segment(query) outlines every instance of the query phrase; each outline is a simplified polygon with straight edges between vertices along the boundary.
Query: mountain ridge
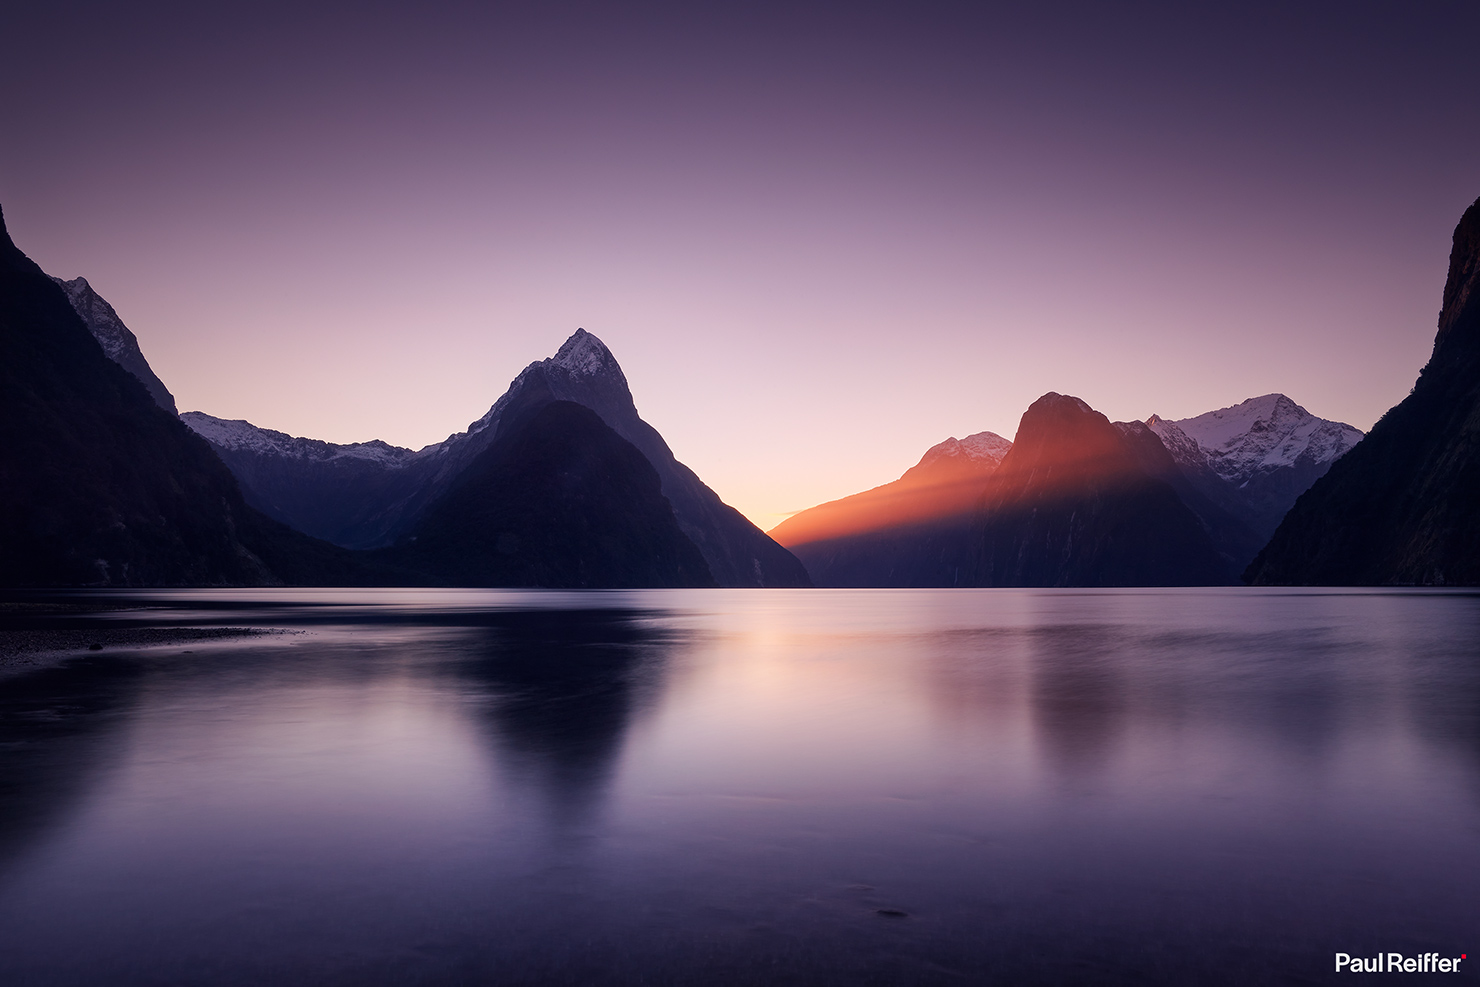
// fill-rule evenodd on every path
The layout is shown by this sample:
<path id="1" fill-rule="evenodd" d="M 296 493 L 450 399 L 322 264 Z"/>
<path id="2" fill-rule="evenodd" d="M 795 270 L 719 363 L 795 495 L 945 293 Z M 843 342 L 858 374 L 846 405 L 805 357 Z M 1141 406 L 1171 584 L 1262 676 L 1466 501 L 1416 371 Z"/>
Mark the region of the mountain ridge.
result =
<path id="1" fill-rule="evenodd" d="M 553 356 L 527 365 L 481 418 L 441 442 L 413 451 L 376 441 L 343 445 L 290 436 L 240 421 L 233 422 L 190 411 L 181 418 L 210 441 L 240 481 L 249 502 L 272 517 L 334 543 L 358 549 L 384 548 L 407 536 L 419 518 L 449 490 L 463 471 L 497 440 L 511 407 L 566 400 L 589 408 L 652 463 L 683 532 L 698 547 L 715 579 L 724 586 L 807 586 L 811 582 L 802 563 L 719 498 L 694 473 L 675 458 L 661 435 L 639 416 L 623 371 L 605 344 L 583 328 L 570 335 Z"/>
<path id="2" fill-rule="evenodd" d="M 1184 504 L 1172 486 L 1147 471 L 1128 436 L 1080 398 L 1049 392 L 1033 403 L 1023 415 L 1012 446 L 988 481 L 972 531 L 969 560 L 971 586 L 1070 586 L 1215 585 L 1233 582 L 1234 571 L 1220 556 L 1201 520 Z M 1132 435 L 1152 436 L 1144 426 Z"/>
<path id="3" fill-rule="evenodd" d="M 141 381 L 159 406 L 172 414 L 179 414 L 173 395 L 155 373 L 144 356 L 136 337 L 121 320 L 112 306 L 96 292 L 85 278 L 80 276 L 70 281 L 55 277 L 51 277 L 65 292 L 73 308 L 102 347 L 107 356 Z"/>
<path id="4" fill-rule="evenodd" d="M 1386 413 L 1363 440 L 1300 497 L 1243 576 L 1255 585 L 1480 585 L 1480 290 L 1480 202 L 1479 198 L 1466 209 L 1455 228 L 1433 348 L 1409 395 Z"/>
<path id="5" fill-rule="evenodd" d="M 269 585 L 296 582 L 350 584 L 388 574 L 349 558 L 349 553 L 276 524 L 247 505 L 233 476 L 205 442 L 156 401 L 142 380 L 110 357 L 75 307 L 66 288 L 48 276 L 14 244 L 0 212 L 0 476 L 0 585 L 17 586 Z"/>
<path id="6" fill-rule="evenodd" d="M 979 432 L 960 440 L 952 436 L 928 449 L 918 462 L 894 481 L 799 512 L 772 529 L 769 534 L 803 561 L 814 581 L 821 585 L 850 587 L 955 585 L 963 559 L 961 552 L 975 507 L 989 477 L 1013 443 L 991 432 Z"/>

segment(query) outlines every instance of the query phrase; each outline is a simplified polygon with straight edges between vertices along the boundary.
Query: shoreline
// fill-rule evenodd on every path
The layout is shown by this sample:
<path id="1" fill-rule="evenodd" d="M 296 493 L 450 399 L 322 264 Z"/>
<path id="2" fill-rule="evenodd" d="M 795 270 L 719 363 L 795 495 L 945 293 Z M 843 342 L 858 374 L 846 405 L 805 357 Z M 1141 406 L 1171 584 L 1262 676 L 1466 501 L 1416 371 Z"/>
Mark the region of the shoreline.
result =
<path id="1" fill-rule="evenodd" d="M 103 656 L 124 649 L 130 652 L 173 645 L 210 642 L 285 632 L 274 629 L 243 627 L 91 627 L 58 629 L 0 629 L 0 680 L 59 666 L 70 659 L 87 656 Z"/>

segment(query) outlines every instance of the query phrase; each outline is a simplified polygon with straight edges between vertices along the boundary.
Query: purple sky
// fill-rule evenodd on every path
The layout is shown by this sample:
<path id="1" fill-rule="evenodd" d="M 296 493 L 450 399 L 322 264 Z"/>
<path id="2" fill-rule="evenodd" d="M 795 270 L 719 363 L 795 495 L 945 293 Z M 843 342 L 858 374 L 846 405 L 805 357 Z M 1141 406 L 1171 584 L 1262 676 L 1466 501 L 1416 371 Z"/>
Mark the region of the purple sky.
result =
<path id="1" fill-rule="evenodd" d="M 1033 14 L 978 5 L 532 4 L 484 5 L 60 4 L 0 16 L 0 200 L 13 236 L 50 274 L 86 277 L 117 309 L 182 407 L 316 438 L 422 446 L 476 420 L 527 362 L 550 355 L 578 325 L 605 339 L 627 371 L 640 411 L 718 493 L 767 528 L 794 510 L 893 479 L 941 438 L 989 429 L 1011 437 L 1023 408 L 1048 389 L 1078 395 L 1112 418 L 1185 417 L 1271 391 L 1364 429 L 1406 394 L 1431 347 L 1453 223 L 1480 192 L 1480 130 L 1473 78 L 1480 9 L 1468 4 L 1190 9 L 1201 5 L 1032 4 Z"/>

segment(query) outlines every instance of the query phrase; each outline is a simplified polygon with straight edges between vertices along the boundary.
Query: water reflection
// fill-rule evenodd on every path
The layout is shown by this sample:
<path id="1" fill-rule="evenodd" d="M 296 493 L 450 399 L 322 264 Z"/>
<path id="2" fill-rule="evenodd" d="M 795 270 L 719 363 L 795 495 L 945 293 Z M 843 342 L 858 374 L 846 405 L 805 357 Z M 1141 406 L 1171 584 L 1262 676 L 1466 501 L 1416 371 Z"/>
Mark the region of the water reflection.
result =
<path id="1" fill-rule="evenodd" d="M 482 720 L 493 740 L 501 768 L 513 783 L 539 794 L 552 824 L 565 831 L 594 821 L 616 770 L 625 739 L 635 717 L 650 707 L 659 692 L 668 655 L 681 643 L 678 635 L 663 626 L 662 614 L 630 610 L 584 610 L 509 612 L 497 615 L 473 634 L 454 668 L 459 678 L 475 689 Z"/>
<path id="2" fill-rule="evenodd" d="M 1117 628 L 1089 625 L 1043 627 L 1027 635 L 1033 657 L 1033 680 L 1031 703 L 1041 751 L 1046 760 L 1069 777 L 1087 777 L 1099 772 L 1111 760 L 1125 727 L 1127 702 L 1125 672 L 1119 660 L 1127 649 Z"/>
<path id="3" fill-rule="evenodd" d="M 1219 592 L 1018 592 L 529 594 L 338 591 L 305 601 L 263 594 L 159 594 L 167 611 L 107 619 L 207 627 L 225 623 L 290 628 L 294 633 L 74 666 L 0 687 L 0 978 L 2 984 L 758 983 L 1312 983 L 1328 973 L 1332 950 L 1464 951 L 1480 918 L 1468 876 L 1480 863 L 1480 600 L 1439 595 Z"/>
<path id="4" fill-rule="evenodd" d="M 55 834 L 121 752 L 126 725 L 133 710 L 143 678 L 141 667 L 129 661 L 80 661 L 65 669 L 48 669 L 0 681 L 0 877 L 13 861 L 37 842 Z"/>

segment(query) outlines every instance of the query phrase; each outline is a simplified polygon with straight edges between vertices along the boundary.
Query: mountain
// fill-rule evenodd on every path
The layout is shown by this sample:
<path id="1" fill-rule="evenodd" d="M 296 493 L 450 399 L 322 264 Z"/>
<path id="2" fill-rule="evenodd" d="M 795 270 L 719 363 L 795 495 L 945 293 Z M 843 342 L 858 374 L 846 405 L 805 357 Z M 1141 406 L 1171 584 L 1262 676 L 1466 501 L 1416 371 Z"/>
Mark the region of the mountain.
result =
<path id="1" fill-rule="evenodd" d="M 681 529 L 650 461 L 588 408 L 568 401 L 534 402 L 519 415 L 506 415 L 496 439 L 468 466 L 417 523 L 410 538 L 378 555 L 396 566 L 431 574 L 437 581 L 466 586 L 537 586 L 557 588 L 715 586 L 704 558 Z"/>
<path id="2" fill-rule="evenodd" d="M 1262 544 L 1243 521 L 1199 492 L 1151 427 L 1139 422 L 1113 424 L 1078 398 L 1049 393 L 1024 413 L 1014 442 L 988 432 L 938 444 L 897 481 L 803 511 L 770 532 L 805 562 L 814 580 L 822 586 L 1058 586 L 1227 584 Z"/>
<path id="3" fill-rule="evenodd" d="M 409 535 L 427 510 L 454 487 L 462 473 L 502 435 L 514 407 L 529 413 L 542 404 L 565 400 L 593 410 L 618 436 L 635 446 L 654 468 L 683 533 L 696 545 L 714 579 L 722 586 L 810 586 L 803 564 L 725 503 L 674 456 L 659 433 L 639 417 L 625 375 L 606 346 L 593 335 L 579 328 L 551 358 L 529 364 L 482 418 L 442 442 L 414 452 L 380 443 L 338 445 L 291 437 L 240 422 L 229 422 L 192 412 L 182 417 L 213 445 L 241 482 L 248 501 L 273 517 L 347 547 L 367 548 L 388 546 Z"/>
<path id="4" fill-rule="evenodd" d="M 1242 572 L 1267 539 L 1255 530 L 1248 517 L 1248 504 L 1239 490 L 1196 459 L 1182 460 L 1170 449 L 1162 432 L 1170 432 L 1172 440 L 1192 445 L 1192 440 L 1169 423 L 1160 423 L 1169 427 L 1159 431 L 1149 422 L 1114 422 L 1138 465 L 1147 475 L 1170 486 L 1182 502 L 1196 517 L 1226 565 L 1229 576 Z"/>
<path id="5" fill-rule="evenodd" d="M 1294 504 L 1267 545 L 1246 571 L 1245 579 L 1256 584 L 1351 585 L 1480 585 L 1480 289 L 1480 202 L 1474 202 L 1456 226 L 1433 351 L 1408 397 L 1386 413 L 1361 443 L 1342 457 Z"/>
<path id="6" fill-rule="evenodd" d="M 733 587 L 794 587 L 811 585 L 805 569 L 794 556 L 726 504 L 687 467 L 677 461 L 661 435 L 638 415 L 626 378 L 608 348 L 595 336 L 579 328 L 551 358 L 528 365 L 483 418 L 469 427 L 469 442 L 483 435 L 496 435 L 510 407 L 546 401 L 571 401 L 595 411 L 610 428 L 641 451 L 655 469 L 683 532 L 697 545 L 718 585 Z"/>
<path id="7" fill-rule="evenodd" d="M 1146 420 L 1201 494 L 1242 519 L 1263 542 L 1270 536 L 1298 497 L 1330 469 L 1330 465 L 1361 441 L 1364 434 L 1353 426 L 1316 417 L 1283 394 L 1268 394 L 1191 418 L 1169 422 L 1154 415 Z"/>
<path id="8" fill-rule="evenodd" d="M 53 277 L 54 281 L 64 290 L 72 307 L 104 350 L 105 354 L 142 382 L 156 403 L 171 414 L 177 414 L 175 400 L 164 384 L 155 374 L 145 358 L 133 333 L 124 325 L 111 305 L 94 291 L 82 276 L 69 281 Z"/>
<path id="9" fill-rule="evenodd" d="M 978 519 L 971 532 L 968 561 L 969 584 L 983 586 L 1073 586 L 1202 585 L 1228 583 L 1234 575 L 1199 518 L 1183 502 L 1170 484 L 1148 473 L 1133 442 L 1102 415 L 1077 398 L 1049 392 L 1023 414 L 1013 445 L 987 483 Z"/>
<path id="10" fill-rule="evenodd" d="M 960 440 L 952 437 L 928 449 L 918 464 L 890 483 L 800 512 L 770 531 L 769 535 L 801 559 L 816 585 L 842 587 L 917 587 L 957 585 L 971 523 L 986 483 L 1013 444 L 992 432 L 980 432 Z"/>
<path id="11" fill-rule="evenodd" d="M 350 551 L 294 530 L 249 506 L 233 474 L 207 443 L 145 387 L 153 375 L 118 316 L 80 280 L 57 283 L 15 248 L 0 216 L 0 476 L 0 585 L 505 585 L 570 587 L 709 586 L 715 583 L 701 552 L 682 530 L 648 457 L 585 407 L 555 399 L 536 386 L 505 397 L 499 422 L 415 454 L 379 443 L 337 448 L 199 415 L 193 423 L 225 446 L 324 465 L 366 463 L 373 467 L 360 480 L 421 468 L 424 477 L 413 498 L 431 508 L 418 511 L 399 545 L 374 552 Z M 110 353 L 138 368 L 126 370 Z"/>
<path id="12" fill-rule="evenodd" d="M 188 412 L 180 416 L 187 426 L 209 442 L 239 481 L 247 502 L 262 512 L 302 532 L 353 550 L 386 547 L 407 530 L 427 500 L 425 494 L 437 470 L 444 443 L 439 443 L 415 452 L 379 441 L 340 444 L 295 437 L 238 420 L 224 420 L 199 412 Z"/>
<path id="13" fill-rule="evenodd" d="M 139 378 L 108 357 L 64 290 L 13 244 L 0 214 L 0 476 L 0 584 L 12 586 L 71 585 L 257 585 L 296 581 L 351 582 L 366 576 L 345 551 L 288 530 L 246 506 L 233 476 L 205 443 L 159 403 Z"/>

